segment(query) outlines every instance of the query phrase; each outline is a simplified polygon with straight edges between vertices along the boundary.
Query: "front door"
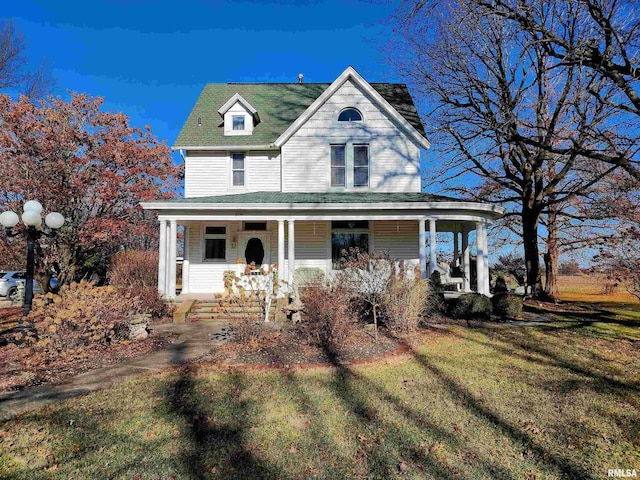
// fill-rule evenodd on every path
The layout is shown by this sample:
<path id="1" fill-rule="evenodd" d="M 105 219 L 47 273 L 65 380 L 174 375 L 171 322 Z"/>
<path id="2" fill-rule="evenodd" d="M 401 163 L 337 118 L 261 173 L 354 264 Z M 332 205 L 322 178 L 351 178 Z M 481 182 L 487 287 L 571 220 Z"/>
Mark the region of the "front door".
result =
<path id="1" fill-rule="evenodd" d="M 258 233 L 248 233 L 244 234 L 243 238 L 241 254 L 243 255 L 247 264 L 254 263 L 257 270 L 263 266 L 268 267 L 270 263 L 270 252 L 269 237 L 267 233 L 262 232 Z"/>

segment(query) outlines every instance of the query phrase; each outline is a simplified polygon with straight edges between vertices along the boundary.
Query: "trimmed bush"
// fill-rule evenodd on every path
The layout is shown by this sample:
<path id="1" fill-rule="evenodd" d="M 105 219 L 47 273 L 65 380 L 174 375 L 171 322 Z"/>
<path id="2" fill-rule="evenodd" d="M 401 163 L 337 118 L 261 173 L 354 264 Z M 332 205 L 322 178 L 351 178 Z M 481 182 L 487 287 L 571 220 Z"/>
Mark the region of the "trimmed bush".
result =
<path id="1" fill-rule="evenodd" d="M 448 314 L 453 318 L 458 319 L 465 319 L 470 320 L 474 319 L 485 320 L 489 320 L 492 313 L 492 303 L 490 298 L 484 295 L 476 293 L 468 293 L 460 296 L 452 303 Z"/>
<path id="2" fill-rule="evenodd" d="M 492 297 L 491 301 L 493 306 L 493 311 L 495 315 L 499 316 L 503 319 L 508 318 L 516 318 L 521 315 L 523 308 L 523 300 L 519 295 L 507 293 L 498 293 Z"/>
<path id="3" fill-rule="evenodd" d="M 356 321 L 350 307 L 350 299 L 342 290 L 323 284 L 317 284 L 306 288 L 300 292 L 300 298 L 303 304 L 303 319 L 301 327 L 309 342 L 316 344 L 330 352 L 335 352 L 340 349 L 348 337 Z"/>
<path id="4" fill-rule="evenodd" d="M 382 297 L 382 310 L 384 314 L 384 321 L 387 328 L 392 334 L 405 334 L 414 331 L 417 327 L 421 316 L 424 310 L 428 292 L 426 282 L 401 277 L 399 278 L 394 278 L 389 284 L 386 291 Z"/>

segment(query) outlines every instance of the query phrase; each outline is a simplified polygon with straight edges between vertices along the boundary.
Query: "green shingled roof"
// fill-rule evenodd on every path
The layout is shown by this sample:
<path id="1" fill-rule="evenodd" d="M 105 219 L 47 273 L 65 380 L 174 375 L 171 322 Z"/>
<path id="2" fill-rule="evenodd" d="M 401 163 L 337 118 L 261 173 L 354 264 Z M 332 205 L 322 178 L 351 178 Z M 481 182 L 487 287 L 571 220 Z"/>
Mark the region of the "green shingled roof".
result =
<path id="1" fill-rule="evenodd" d="M 166 203 L 183 204 L 303 204 L 338 204 L 361 203 L 395 203 L 418 202 L 465 202 L 463 200 L 442 196 L 416 192 L 410 193 L 390 193 L 356 192 L 285 193 L 281 192 L 253 192 L 253 193 L 200 197 L 194 197 L 179 199 L 167 200 Z"/>
<path id="2" fill-rule="evenodd" d="M 207 84 L 202 92 L 176 140 L 174 148 L 185 148 L 199 146 L 223 146 L 266 145 L 271 144 L 329 87 L 330 83 L 275 83 L 271 84 L 257 83 L 251 84 L 230 83 L 226 84 Z M 237 92 L 256 109 L 261 120 L 254 128 L 252 136 L 224 136 L 223 120 L 217 111 Z M 370 85 L 386 100 L 417 130 L 426 138 L 426 134 L 406 85 L 385 83 L 371 83 Z M 203 125 L 197 125 L 200 118 Z"/>

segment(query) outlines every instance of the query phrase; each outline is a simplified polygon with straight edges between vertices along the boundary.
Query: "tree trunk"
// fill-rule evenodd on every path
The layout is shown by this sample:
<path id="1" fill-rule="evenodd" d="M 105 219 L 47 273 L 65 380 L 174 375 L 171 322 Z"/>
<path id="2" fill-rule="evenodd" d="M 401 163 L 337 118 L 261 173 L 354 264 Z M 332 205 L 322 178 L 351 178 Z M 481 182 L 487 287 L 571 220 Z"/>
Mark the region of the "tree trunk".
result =
<path id="1" fill-rule="evenodd" d="M 547 227 L 548 231 L 547 244 L 547 251 L 544 256 L 546 277 L 544 293 L 551 299 L 556 299 L 559 293 L 557 284 L 558 268 L 559 251 L 558 234 L 558 223 L 556 211 L 549 212 Z"/>
<path id="2" fill-rule="evenodd" d="M 522 218 L 523 234 L 523 242 L 525 261 L 527 274 L 526 285 L 533 296 L 539 296 L 542 291 L 542 287 L 538 243 L 538 214 L 532 209 L 525 204 L 523 210 Z"/>

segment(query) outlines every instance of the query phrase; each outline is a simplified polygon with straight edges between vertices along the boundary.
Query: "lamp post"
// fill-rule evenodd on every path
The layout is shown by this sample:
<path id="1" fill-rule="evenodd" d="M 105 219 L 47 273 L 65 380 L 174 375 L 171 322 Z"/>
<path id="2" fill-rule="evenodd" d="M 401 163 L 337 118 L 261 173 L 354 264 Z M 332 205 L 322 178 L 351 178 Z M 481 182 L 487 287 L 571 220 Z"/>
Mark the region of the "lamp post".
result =
<path id="1" fill-rule="evenodd" d="M 35 247 L 36 241 L 43 236 L 54 237 L 59 229 L 64 223 L 64 218 L 59 212 L 51 212 L 45 218 L 45 224 L 52 230 L 48 233 L 38 228 L 42 225 L 42 216 L 43 206 L 37 200 L 30 200 L 25 203 L 23 207 L 22 222 L 27 228 L 17 232 L 13 232 L 13 228 L 19 223 L 20 219 L 16 213 L 12 211 L 6 211 L 0 214 L 0 223 L 4 227 L 8 237 L 12 237 L 23 235 L 27 237 L 27 261 L 25 287 L 24 310 L 24 316 L 28 315 L 32 308 Z"/>

